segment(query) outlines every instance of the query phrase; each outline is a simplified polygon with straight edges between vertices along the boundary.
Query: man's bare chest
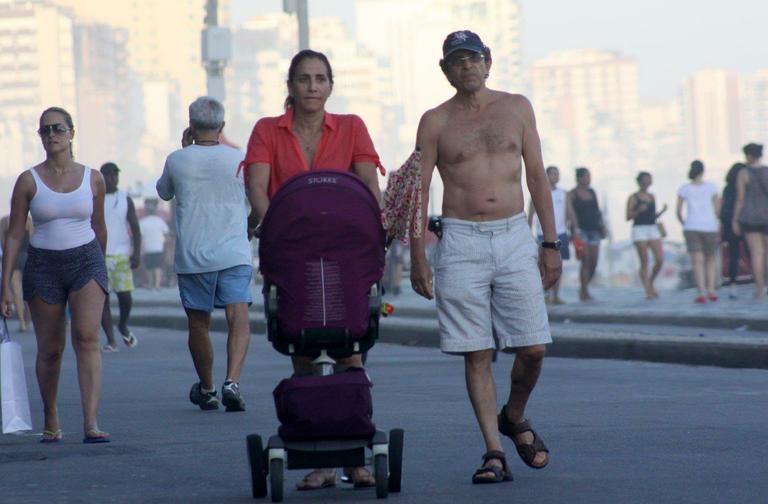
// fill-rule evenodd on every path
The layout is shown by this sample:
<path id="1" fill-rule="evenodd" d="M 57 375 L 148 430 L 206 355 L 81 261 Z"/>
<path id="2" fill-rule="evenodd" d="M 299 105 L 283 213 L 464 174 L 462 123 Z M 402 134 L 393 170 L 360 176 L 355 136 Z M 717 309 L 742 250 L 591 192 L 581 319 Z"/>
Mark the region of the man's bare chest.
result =
<path id="1" fill-rule="evenodd" d="M 522 126 L 516 123 L 514 118 L 504 117 L 500 114 L 489 114 L 488 116 L 469 120 L 458 118 L 447 123 L 440 136 L 438 144 L 438 158 L 445 163 L 454 164 L 469 161 L 479 156 L 514 155 L 520 155 L 522 143 Z"/>

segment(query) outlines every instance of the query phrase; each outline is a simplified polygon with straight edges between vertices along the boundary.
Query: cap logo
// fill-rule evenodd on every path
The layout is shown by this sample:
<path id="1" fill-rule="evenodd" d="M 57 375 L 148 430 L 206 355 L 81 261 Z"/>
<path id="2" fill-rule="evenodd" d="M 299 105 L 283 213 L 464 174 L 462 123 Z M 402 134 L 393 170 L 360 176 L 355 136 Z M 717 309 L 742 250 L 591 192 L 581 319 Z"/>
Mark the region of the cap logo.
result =
<path id="1" fill-rule="evenodd" d="M 453 38 L 451 45 L 456 45 L 465 42 L 468 38 L 467 32 L 461 31 L 459 32 L 454 33 Z"/>

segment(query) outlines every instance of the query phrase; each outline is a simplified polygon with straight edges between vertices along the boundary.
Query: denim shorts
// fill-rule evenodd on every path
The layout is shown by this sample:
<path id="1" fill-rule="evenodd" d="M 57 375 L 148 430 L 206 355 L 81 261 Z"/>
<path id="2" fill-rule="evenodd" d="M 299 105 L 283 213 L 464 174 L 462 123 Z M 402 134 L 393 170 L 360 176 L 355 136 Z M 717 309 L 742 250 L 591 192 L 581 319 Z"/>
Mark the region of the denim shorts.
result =
<path id="1" fill-rule="evenodd" d="M 579 233 L 581 238 L 584 243 L 592 245 L 599 245 L 601 241 L 604 237 L 600 230 L 589 230 L 579 229 Z"/>
<path id="2" fill-rule="evenodd" d="M 216 308 L 223 308 L 231 304 L 246 303 L 250 305 L 252 301 L 251 291 L 252 265 L 240 265 L 218 271 L 192 274 L 178 274 L 178 285 L 182 304 L 185 308 L 200 311 L 211 312 Z"/>
<path id="3" fill-rule="evenodd" d="M 105 293 L 108 293 L 108 280 L 105 259 L 98 241 L 94 239 L 90 243 L 69 249 L 61 250 L 38 249 L 29 245 L 27 261 L 25 265 L 23 277 L 23 300 L 30 301 L 37 295 L 48 304 L 65 304 L 71 292 L 81 290 L 91 279 L 95 280 Z"/>

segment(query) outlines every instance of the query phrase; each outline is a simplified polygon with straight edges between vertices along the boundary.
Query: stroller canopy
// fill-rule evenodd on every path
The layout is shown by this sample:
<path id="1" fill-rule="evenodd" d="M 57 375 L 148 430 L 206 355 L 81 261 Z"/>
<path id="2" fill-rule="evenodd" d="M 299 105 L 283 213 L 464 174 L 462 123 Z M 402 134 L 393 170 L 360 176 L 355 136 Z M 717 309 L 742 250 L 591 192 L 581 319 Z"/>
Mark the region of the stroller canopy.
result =
<path id="1" fill-rule="evenodd" d="M 306 328 L 333 327 L 349 329 L 353 337 L 362 337 L 369 328 L 368 296 L 371 286 L 380 280 L 383 274 L 385 251 L 385 238 L 379 206 L 373 195 L 360 178 L 350 173 L 338 171 L 309 171 L 290 179 L 276 193 L 262 222 L 259 249 L 260 269 L 266 285 L 274 284 L 278 287 L 280 333 L 290 339 Z"/>

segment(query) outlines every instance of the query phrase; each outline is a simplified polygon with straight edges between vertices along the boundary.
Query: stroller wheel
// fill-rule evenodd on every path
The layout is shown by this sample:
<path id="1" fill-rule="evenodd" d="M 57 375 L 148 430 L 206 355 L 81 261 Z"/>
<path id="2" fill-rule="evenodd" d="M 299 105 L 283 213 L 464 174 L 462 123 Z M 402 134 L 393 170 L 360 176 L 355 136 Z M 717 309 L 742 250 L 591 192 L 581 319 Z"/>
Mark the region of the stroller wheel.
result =
<path id="1" fill-rule="evenodd" d="M 384 454 L 378 454 L 374 456 L 374 475 L 376 483 L 376 496 L 380 499 L 387 498 L 388 494 L 388 457 Z"/>
<path id="2" fill-rule="evenodd" d="M 269 472 L 271 495 L 272 502 L 282 502 L 283 498 L 283 488 L 284 464 L 283 459 L 276 458 L 270 460 Z"/>
<path id="3" fill-rule="evenodd" d="M 404 446 L 404 433 L 403 429 L 391 429 L 389 435 L 389 457 L 388 455 L 389 469 L 388 488 L 390 492 L 397 493 L 401 491 L 402 477 L 403 450 Z"/>
<path id="4" fill-rule="evenodd" d="M 264 498 L 267 494 L 266 478 L 262 444 L 262 440 L 260 436 L 256 434 L 247 435 L 247 451 L 251 472 L 252 492 L 253 498 Z"/>

